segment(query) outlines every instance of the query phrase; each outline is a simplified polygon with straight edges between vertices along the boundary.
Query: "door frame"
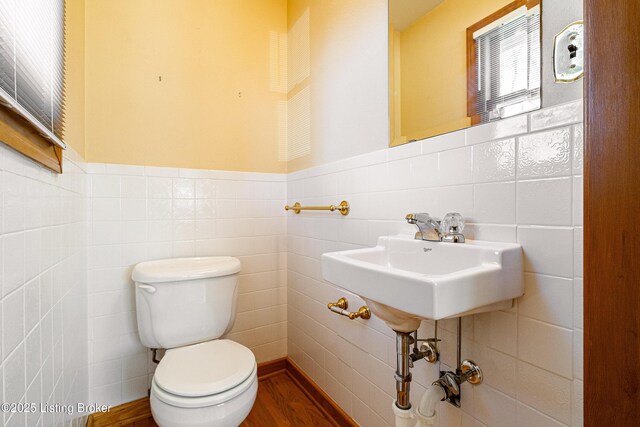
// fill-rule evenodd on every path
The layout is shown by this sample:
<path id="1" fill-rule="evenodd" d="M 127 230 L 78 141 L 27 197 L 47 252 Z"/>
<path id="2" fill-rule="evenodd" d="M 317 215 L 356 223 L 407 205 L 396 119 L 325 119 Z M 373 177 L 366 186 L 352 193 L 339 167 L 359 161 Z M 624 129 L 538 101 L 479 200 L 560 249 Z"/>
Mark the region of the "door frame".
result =
<path id="1" fill-rule="evenodd" d="M 588 427 L 607 426 L 637 426 L 640 403 L 640 39 L 637 29 L 640 18 L 640 0 L 584 0 L 585 26 L 585 65 L 584 98 L 585 104 L 584 161 L 584 425 Z"/>

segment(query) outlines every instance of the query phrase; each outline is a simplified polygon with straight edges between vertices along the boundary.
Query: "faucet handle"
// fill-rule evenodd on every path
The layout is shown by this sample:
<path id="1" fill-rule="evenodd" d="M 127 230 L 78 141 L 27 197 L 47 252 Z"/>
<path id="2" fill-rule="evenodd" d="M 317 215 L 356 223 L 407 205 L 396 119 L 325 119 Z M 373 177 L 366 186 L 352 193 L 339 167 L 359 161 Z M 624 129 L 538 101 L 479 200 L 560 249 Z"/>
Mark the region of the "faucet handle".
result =
<path id="1" fill-rule="evenodd" d="M 441 233 L 446 234 L 451 234 L 462 233 L 465 226 L 464 220 L 460 213 L 455 212 L 451 212 L 446 214 L 440 224 L 440 229 Z"/>

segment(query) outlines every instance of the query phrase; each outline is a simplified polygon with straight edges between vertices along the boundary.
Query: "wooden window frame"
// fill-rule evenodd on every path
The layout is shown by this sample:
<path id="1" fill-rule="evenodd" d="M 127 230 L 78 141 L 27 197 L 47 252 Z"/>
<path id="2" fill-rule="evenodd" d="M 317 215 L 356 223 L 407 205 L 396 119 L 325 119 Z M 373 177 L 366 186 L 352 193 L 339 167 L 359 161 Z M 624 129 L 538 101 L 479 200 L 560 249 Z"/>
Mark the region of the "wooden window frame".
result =
<path id="1" fill-rule="evenodd" d="M 45 167 L 57 173 L 62 173 L 63 158 L 62 149 L 53 143 L 39 132 L 35 126 L 6 105 L 0 104 L 0 141 L 27 157 L 35 161 Z"/>
<path id="2" fill-rule="evenodd" d="M 471 125 L 481 124 L 481 118 L 479 114 L 476 114 L 477 94 L 477 70 L 476 41 L 473 36 L 475 32 L 489 25 L 525 5 L 529 9 L 541 4 L 541 0 L 516 0 L 467 28 L 467 35 L 466 33 L 467 42 L 467 115 L 471 120 Z M 542 21 L 540 34 L 542 35 Z"/>

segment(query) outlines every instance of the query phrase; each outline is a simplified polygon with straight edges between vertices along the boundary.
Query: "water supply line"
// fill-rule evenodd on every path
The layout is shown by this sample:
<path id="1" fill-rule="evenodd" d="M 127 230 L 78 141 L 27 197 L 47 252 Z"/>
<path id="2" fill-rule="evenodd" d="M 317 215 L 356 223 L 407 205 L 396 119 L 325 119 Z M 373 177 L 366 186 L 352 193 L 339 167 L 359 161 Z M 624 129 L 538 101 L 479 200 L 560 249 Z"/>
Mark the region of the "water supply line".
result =
<path id="1" fill-rule="evenodd" d="M 435 382 L 440 384 L 446 393 L 446 401 L 460 408 L 460 385 L 465 382 L 475 385 L 481 384 L 483 380 L 483 375 L 479 366 L 472 360 L 467 359 L 462 360 L 461 356 L 462 338 L 462 318 L 458 316 L 457 323 L 457 341 L 456 368 L 455 372 L 450 371 L 440 372 L 440 378 Z"/>
<path id="2" fill-rule="evenodd" d="M 157 356 L 158 349 L 156 348 L 152 348 L 152 360 L 155 364 L 159 364 L 160 363 L 160 359 Z"/>
<path id="3" fill-rule="evenodd" d="M 462 360 L 461 358 L 462 336 L 462 317 L 458 317 L 457 322 L 457 349 L 456 366 L 458 369 L 461 365 Z"/>

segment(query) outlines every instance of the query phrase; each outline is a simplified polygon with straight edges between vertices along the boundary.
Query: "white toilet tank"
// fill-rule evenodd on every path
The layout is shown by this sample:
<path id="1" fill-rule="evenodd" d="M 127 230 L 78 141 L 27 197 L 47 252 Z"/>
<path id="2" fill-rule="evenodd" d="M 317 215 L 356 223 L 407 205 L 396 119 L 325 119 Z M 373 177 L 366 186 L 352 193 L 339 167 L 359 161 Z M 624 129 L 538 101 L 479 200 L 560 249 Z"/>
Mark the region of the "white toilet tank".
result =
<path id="1" fill-rule="evenodd" d="M 239 259 L 231 257 L 195 257 L 158 260 L 137 264 L 133 270 L 132 275 L 135 285 L 138 330 L 142 344 L 150 348 L 173 348 L 219 338 L 231 329 L 235 319 L 236 309 L 238 273 L 241 267 Z"/>

